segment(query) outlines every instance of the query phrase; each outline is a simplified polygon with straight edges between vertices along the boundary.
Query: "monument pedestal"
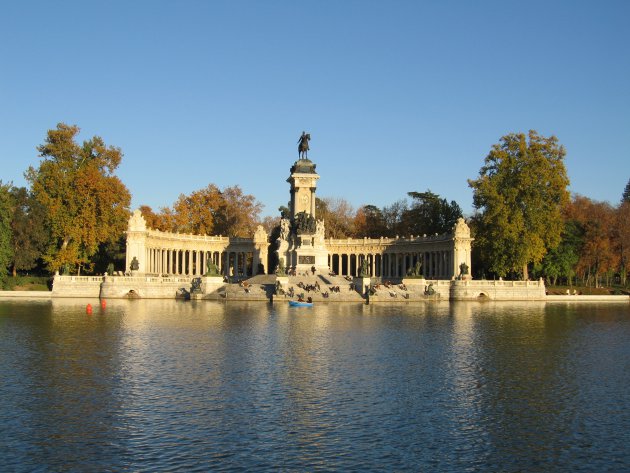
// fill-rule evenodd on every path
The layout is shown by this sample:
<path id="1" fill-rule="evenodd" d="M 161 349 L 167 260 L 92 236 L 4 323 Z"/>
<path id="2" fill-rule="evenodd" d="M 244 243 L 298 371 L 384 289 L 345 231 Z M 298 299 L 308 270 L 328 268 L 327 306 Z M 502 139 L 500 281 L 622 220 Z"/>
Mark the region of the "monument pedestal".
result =
<path id="1" fill-rule="evenodd" d="M 324 245 L 319 243 L 317 235 L 313 234 L 298 234 L 295 240 L 295 246 L 289 250 L 291 263 L 291 266 L 295 268 L 296 272 L 310 272 L 314 266 L 317 273 L 322 273 L 327 274 L 329 269 L 328 264 L 328 253 Z"/>

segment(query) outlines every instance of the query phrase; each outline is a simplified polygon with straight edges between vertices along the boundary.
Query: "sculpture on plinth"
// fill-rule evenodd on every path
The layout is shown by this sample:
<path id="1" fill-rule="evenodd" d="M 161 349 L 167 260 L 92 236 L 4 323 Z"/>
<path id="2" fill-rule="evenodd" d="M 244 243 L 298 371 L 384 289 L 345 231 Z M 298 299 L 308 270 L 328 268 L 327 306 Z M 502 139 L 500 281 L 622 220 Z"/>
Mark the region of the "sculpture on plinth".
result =
<path id="1" fill-rule="evenodd" d="M 220 272 L 219 268 L 213 261 L 209 259 L 207 262 L 207 266 L 205 276 L 210 277 L 215 277 L 220 276 Z"/>
<path id="2" fill-rule="evenodd" d="M 406 277 L 410 278 L 414 278 L 423 279 L 422 267 L 422 263 L 419 261 L 417 261 L 414 267 L 409 269 L 407 272 Z"/>
<path id="3" fill-rule="evenodd" d="M 135 256 L 134 256 L 130 264 L 130 269 L 132 272 L 132 274 L 138 271 L 139 269 L 139 262 Z"/>
<path id="4" fill-rule="evenodd" d="M 365 278 L 370 276 L 368 267 L 368 263 L 367 259 L 363 259 L 360 270 L 360 277 Z"/>
<path id="5" fill-rule="evenodd" d="M 290 220 L 286 218 L 282 218 L 280 224 L 280 234 L 279 238 L 283 240 L 288 240 L 290 233 Z"/>
<path id="6" fill-rule="evenodd" d="M 297 213 L 294 220 L 295 234 L 312 234 L 316 233 L 317 227 L 317 221 L 312 215 L 308 214 L 304 211 Z"/>
<path id="7" fill-rule="evenodd" d="M 191 283 L 191 287 L 190 294 L 201 294 L 202 292 L 202 279 L 199 277 L 197 277 L 192 279 Z"/>
<path id="8" fill-rule="evenodd" d="M 299 159 L 307 159 L 307 153 L 310 148 L 309 147 L 309 142 L 311 138 L 310 135 L 303 131 L 303 132 L 298 142 L 298 151 Z"/>

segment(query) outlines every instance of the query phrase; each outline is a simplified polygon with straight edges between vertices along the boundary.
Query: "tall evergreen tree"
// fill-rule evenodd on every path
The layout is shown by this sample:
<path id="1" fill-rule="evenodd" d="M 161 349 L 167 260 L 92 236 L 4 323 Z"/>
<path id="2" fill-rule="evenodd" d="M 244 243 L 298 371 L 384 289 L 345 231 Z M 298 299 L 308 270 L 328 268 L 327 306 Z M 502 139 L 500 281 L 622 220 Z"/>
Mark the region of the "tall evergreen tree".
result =
<path id="1" fill-rule="evenodd" d="M 623 192 L 621 202 L 624 203 L 630 203 L 630 179 L 629 179 Z"/>
<path id="2" fill-rule="evenodd" d="M 430 235 L 436 233 L 441 234 L 450 232 L 457 221 L 463 215 L 460 207 L 454 200 L 449 204 L 447 200 L 428 190 L 425 192 L 409 192 L 408 194 L 413 200 L 410 208 L 403 215 L 403 220 L 406 228 L 409 233 L 417 235 L 426 234 Z"/>
<path id="3" fill-rule="evenodd" d="M 14 203 L 14 210 L 11 223 L 12 233 L 12 248 L 13 252 L 12 263 L 12 272 L 15 277 L 18 270 L 29 270 L 35 267 L 38 261 L 44 253 L 50 240 L 50 232 L 46 210 L 24 187 L 14 188 L 11 191 Z"/>
<path id="4" fill-rule="evenodd" d="M 7 276 L 7 269 L 12 259 L 13 253 L 11 243 L 11 224 L 13 212 L 13 201 L 11 193 L 11 184 L 4 184 L 0 180 L 0 287 L 3 287 Z"/>

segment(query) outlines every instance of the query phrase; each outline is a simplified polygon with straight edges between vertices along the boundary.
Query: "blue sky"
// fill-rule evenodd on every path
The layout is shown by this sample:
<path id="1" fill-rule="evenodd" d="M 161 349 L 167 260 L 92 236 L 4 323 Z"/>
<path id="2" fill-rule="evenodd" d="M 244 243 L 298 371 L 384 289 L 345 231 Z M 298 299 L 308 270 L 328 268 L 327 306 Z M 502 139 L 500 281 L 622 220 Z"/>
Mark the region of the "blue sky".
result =
<path id="1" fill-rule="evenodd" d="M 630 175 L 630 1 L 529 1 L 268 1 L 212 1 L 2 2 L 0 9 L 0 180 L 24 186 L 23 171 L 40 161 L 35 148 L 58 122 L 80 125 L 83 139 L 96 135 L 125 152 L 118 174 L 133 194 L 133 208 L 146 203 L 155 209 L 172 204 L 177 197 L 214 183 L 221 187 L 238 184 L 265 205 L 263 215 L 273 215 L 288 201 L 288 169 L 297 158 L 296 142 L 304 129 L 312 135 L 310 155 L 320 174 L 319 197 L 343 197 L 356 207 L 367 203 L 382 207 L 405 197 L 407 192 L 430 190 L 459 203 L 467 214 L 472 211 L 472 194 L 466 179 L 476 177 L 490 148 L 505 134 L 533 129 L 544 135 L 555 134 L 567 150 L 566 164 L 573 192 L 617 204 Z"/>

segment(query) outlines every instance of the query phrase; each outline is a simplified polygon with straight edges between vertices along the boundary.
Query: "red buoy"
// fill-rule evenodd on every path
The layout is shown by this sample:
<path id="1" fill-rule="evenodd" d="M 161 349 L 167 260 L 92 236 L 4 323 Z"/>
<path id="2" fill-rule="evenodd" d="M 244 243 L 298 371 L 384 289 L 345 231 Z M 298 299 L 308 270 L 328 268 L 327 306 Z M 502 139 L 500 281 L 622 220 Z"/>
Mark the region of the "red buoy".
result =
<path id="1" fill-rule="evenodd" d="M 87 304 L 86 309 L 86 314 L 91 315 L 93 311 L 91 304 Z"/>
<path id="2" fill-rule="evenodd" d="M 101 303 L 101 308 L 104 309 L 106 308 L 106 300 L 104 299 L 102 299 L 100 303 Z"/>

